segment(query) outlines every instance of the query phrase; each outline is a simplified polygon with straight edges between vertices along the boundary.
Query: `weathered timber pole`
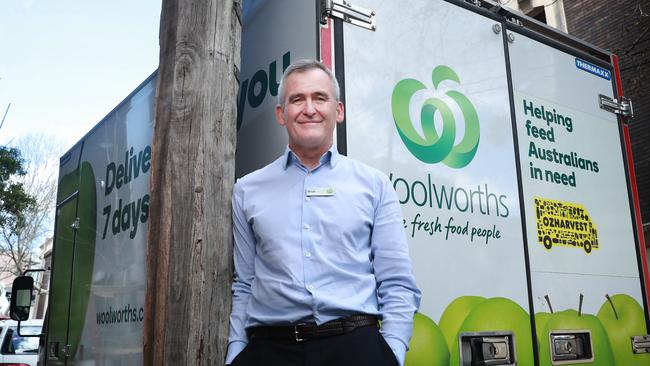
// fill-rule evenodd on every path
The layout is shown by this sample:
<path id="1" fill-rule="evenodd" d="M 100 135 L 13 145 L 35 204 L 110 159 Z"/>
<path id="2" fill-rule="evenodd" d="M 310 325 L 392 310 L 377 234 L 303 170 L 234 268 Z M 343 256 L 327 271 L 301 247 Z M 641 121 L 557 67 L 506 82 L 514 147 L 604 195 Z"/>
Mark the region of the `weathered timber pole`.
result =
<path id="1" fill-rule="evenodd" d="M 144 365 L 222 365 L 225 358 L 231 297 L 230 287 L 232 275 L 231 194 L 234 181 L 234 160 L 236 128 L 236 99 L 241 27 L 241 0 L 163 0 L 160 27 L 160 64 L 157 84 L 156 107 L 156 121 L 153 140 L 153 166 L 151 178 L 151 199 L 147 249 L 147 285 L 144 326 Z"/>

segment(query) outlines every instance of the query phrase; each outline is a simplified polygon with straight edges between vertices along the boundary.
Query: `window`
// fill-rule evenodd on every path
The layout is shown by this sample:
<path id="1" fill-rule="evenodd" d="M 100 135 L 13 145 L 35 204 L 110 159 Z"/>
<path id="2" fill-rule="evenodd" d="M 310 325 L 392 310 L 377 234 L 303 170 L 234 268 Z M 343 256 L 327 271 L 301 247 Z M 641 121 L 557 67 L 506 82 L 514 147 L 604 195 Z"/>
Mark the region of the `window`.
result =
<path id="1" fill-rule="evenodd" d="M 2 346 L 1 351 L 4 354 L 37 354 L 39 346 L 39 337 L 23 337 L 19 336 L 15 327 L 12 327 L 7 330 Z M 41 326 L 21 326 L 21 334 L 28 335 L 39 335 L 41 331 Z"/>
<path id="2" fill-rule="evenodd" d="M 564 10 L 564 0 L 500 0 L 501 3 L 525 14 L 528 16 L 557 29 L 565 32 L 567 31 L 566 18 Z"/>

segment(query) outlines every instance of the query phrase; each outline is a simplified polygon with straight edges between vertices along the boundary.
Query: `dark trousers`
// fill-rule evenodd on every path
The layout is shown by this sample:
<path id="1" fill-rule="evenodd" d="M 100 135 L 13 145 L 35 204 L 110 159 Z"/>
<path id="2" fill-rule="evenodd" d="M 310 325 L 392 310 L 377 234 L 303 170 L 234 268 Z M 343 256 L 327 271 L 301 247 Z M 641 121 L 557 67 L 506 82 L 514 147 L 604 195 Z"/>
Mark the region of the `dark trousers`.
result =
<path id="1" fill-rule="evenodd" d="M 232 362 L 231 366 L 398 366 L 398 361 L 376 326 L 366 326 L 342 335 L 301 342 L 261 338 L 253 338 L 247 346 Z"/>

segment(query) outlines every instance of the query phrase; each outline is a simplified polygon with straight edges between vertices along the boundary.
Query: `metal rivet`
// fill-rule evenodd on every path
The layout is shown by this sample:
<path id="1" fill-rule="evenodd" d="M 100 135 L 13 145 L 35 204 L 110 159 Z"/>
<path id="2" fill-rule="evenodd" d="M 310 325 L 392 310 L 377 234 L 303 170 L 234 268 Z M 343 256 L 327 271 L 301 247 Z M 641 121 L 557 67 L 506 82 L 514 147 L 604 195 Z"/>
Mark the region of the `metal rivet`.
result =
<path id="1" fill-rule="evenodd" d="M 515 37 L 513 33 L 508 33 L 507 38 L 509 43 L 513 43 L 515 39 Z"/>
<path id="2" fill-rule="evenodd" d="M 502 29 L 500 24 L 494 24 L 492 28 L 492 29 L 495 34 L 499 34 L 501 32 L 501 28 Z"/>

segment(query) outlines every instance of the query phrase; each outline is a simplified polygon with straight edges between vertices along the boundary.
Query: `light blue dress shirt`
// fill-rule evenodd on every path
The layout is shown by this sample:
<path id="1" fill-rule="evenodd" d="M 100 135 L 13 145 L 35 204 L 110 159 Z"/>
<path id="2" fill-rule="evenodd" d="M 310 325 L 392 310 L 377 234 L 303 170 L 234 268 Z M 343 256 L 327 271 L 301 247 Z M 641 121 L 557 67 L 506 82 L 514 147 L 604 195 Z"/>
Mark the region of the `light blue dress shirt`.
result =
<path id="1" fill-rule="evenodd" d="M 419 306 L 421 295 L 413 276 L 403 224 L 402 212 L 394 190 L 387 177 L 375 169 L 341 155 L 333 147 L 321 157 L 319 166 L 311 170 L 304 167 L 290 149 L 276 161 L 238 180 L 234 188 L 233 199 L 234 262 L 235 271 L 229 341 L 226 363 L 230 363 L 248 343 L 245 328 L 263 325 L 287 325 L 308 322 L 324 323 L 328 321 L 358 313 L 378 315 L 382 321 L 381 332 L 402 366 L 412 331 L 412 317 Z"/>

